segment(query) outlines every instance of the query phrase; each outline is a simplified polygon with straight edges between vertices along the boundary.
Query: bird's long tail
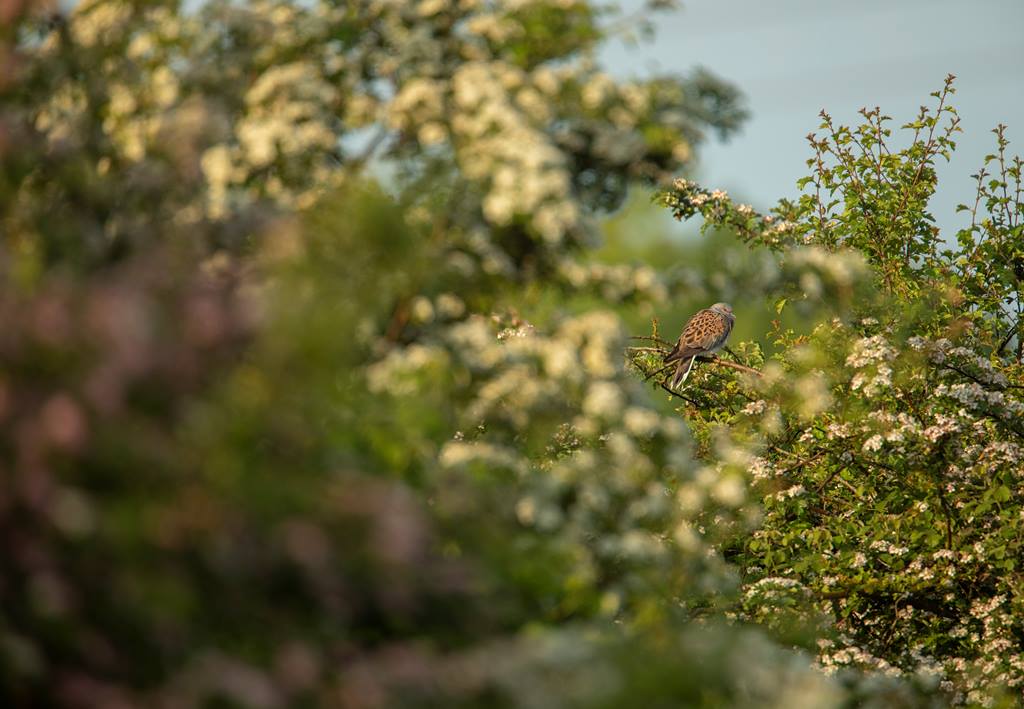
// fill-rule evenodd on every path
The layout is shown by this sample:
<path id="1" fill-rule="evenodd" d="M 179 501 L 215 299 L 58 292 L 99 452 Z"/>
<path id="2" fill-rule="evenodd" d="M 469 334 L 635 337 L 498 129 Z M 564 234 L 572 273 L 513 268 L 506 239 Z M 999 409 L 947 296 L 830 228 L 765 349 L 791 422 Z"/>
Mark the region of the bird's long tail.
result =
<path id="1" fill-rule="evenodd" d="M 687 380 L 693 365 L 694 357 L 690 357 L 680 359 L 677 364 L 671 383 L 671 387 L 674 388 Z"/>

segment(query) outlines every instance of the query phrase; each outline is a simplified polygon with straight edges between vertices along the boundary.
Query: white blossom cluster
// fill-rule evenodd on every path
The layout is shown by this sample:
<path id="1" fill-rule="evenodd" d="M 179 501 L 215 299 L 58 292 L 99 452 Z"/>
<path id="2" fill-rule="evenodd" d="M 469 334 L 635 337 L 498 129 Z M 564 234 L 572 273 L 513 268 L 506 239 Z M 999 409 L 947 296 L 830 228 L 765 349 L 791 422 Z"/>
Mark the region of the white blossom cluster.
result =
<path id="1" fill-rule="evenodd" d="M 559 273 L 566 283 L 580 290 L 587 289 L 598 293 L 606 302 L 615 303 L 634 298 L 639 298 L 654 305 L 667 302 L 669 297 L 668 290 L 663 278 L 650 266 L 644 265 L 584 263 L 572 258 L 559 261 Z"/>
<path id="2" fill-rule="evenodd" d="M 884 534 L 859 540 L 852 549 L 822 551 L 830 571 L 815 578 L 816 587 L 831 593 L 857 586 L 859 573 L 887 579 L 875 592 L 883 594 L 886 582 L 906 588 L 907 596 L 936 594 L 952 605 L 958 587 L 986 569 L 997 577 L 1007 550 L 1007 531 L 1024 499 L 1024 428 L 1019 427 L 1021 396 L 1010 384 L 1005 368 L 967 345 L 955 346 L 947 339 L 911 338 L 904 348 L 893 335 L 856 336 L 839 321 L 816 331 L 819 336 L 842 338 L 826 346 L 837 363 L 848 368 L 850 398 L 843 399 L 847 407 L 860 400 L 865 408 L 839 412 L 832 401 L 796 436 L 800 448 L 786 457 L 764 454 L 750 460 L 750 477 L 765 490 L 763 498 L 768 518 L 847 497 L 851 516 L 860 504 L 874 504 L 880 494 L 902 494 L 908 499 L 908 517 L 883 523 Z M 925 673 L 968 705 L 993 702 L 994 689 L 1024 687 L 1024 653 L 1010 607 L 1019 609 L 1024 601 L 1008 578 L 974 598 L 968 614 L 959 615 L 947 631 L 961 643 L 960 653 L 934 652 L 896 657 L 882 655 L 868 638 L 893 626 L 910 638 L 917 629 L 937 621 L 927 604 L 897 604 L 888 620 L 874 612 L 853 624 L 837 621 L 838 628 L 849 633 L 844 644 L 825 646 L 818 659 L 828 673 L 847 666 L 894 676 L 909 672 Z M 743 589 L 750 599 L 757 584 L 778 575 L 791 578 L 792 570 L 784 565 L 764 570 L 765 580 L 755 575 Z M 747 404 L 739 413 L 755 421 L 770 404 L 763 399 Z M 765 549 L 780 543 L 776 533 L 761 529 L 752 536 Z M 800 398 L 790 377 L 786 390 L 787 408 L 796 412 Z M 842 593 L 824 606 L 835 613 L 851 605 Z M 843 480 L 858 481 L 867 474 L 872 484 L 858 488 Z M 921 471 L 936 470 L 935 458 L 943 461 L 934 480 Z M 793 360 L 821 363 L 809 355 L 796 353 Z M 913 396 L 921 405 L 909 409 L 901 404 Z M 980 502 L 982 494 L 1000 502 L 994 507 Z M 767 385 L 772 397 L 785 378 Z M 874 327 L 878 322 L 861 322 L 858 327 Z M 760 609 L 750 608 L 751 617 L 759 617 Z M 834 527 L 827 538 L 836 539 Z"/>
<path id="3" fill-rule="evenodd" d="M 555 270 L 616 300 L 640 293 L 663 299 L 666 291 L 647 268 L 628 273 L 591 266 L 585 279 L 563 264 L 564 248 L 593 243 L 599 236 L 592 214 L 618 206 L 630 182 L 663 183 L 689 161 L 708 124 L 731 131 L 742 116 L 728 87 L 704 72 L 694 79 L 662 78 L 623 82 L 598 69 L 588 50 L 600 37 L 588 35 L 584 44 L 546 47 L 539 57 L 524 59 L 519 51 L 537 40 L 529 35 L 530 19 L 539 13 L 597 21 L 592 4 L 584 0 L 435 0 L 411 2 L 360 0 L 347 4 L 277 0 L 203 3 L 192 12 L 176 12 L 161 3 L 140 5 L 119 0 L 77 2 L 69 20 L 70 35 L 88 57 L 94 85 L 103 85 L 107 95 L 92 95 L 72 71 L 55 83 L 46 105 L 34 118 L 37 129 L 56 146 L 95 134 L 86 124 L 95 109 L 102 114 L 103 139 L 97 173 L 169 161 L 182 175 L 174 184 L 203 186 L 199 192 L 183 195 L 172 216 L 176 223 L 220 222 L 247 211 L 304 209 L 355 179 L 380 175 L 410 206 L 410 220 L 434 230 L 443 211 L 453 271 L 509 277 L 551 259 Z M 419 181 L 427 173 L 451 180 L 449 205 L 433 204 Z M 56 32 L 39 48 L 56 60 L 62 52 Z M 508 246 L 523 238 L 536 242 L 529 250 Z M 716 191 L 711 197 L 724 203 L 729 197 Z"/>
<path id="4" fill-rule="evenodd" d="M 871 337 L 859 339 L 853 344 L 851 353 L 846 359 L 846 365 L 858 369 L 870 364 L 893 360 L 898 352 L 891 347 L 883 336 L 876 335 Z"/>
<path id="5" fill-rule="evenodd" d="M 450 470 L 508 471 L 516 481 L 513 511 L 518 524 L 544 534 L 558 533 L 573 541 L 578 573 L 589 578 L 606 564 L 650 565 L 672 575 L 695 565 L 705 569 L 703 579 L 713 585 L 725 582 L 725 564 L 710 545 L 714 537 L 703 520 L 716 515 L 716 528 L 723 529 L 735 518 L 746 500 L 745 471 L 750 456 L 742 447 L 722 456 L 731 462 L 713 469 L 694 468 L 684 425 L 678 418 L 657 412 L 624 369 L 622 354 L 625 343 L 621 321 L 610 312 L 594 311 L 562 321 L 547 333 L 521 323 L 510 329 L 501 319 L 470 317 L 446 327 L 434 344 L 397 349 L 368 369 L 369 383 L 378 394 L 412 398 L 442 368 L 459 382 L 455 398 L 462 400 L 459 433 L 439 451 L 438 462 Z M 631 603 L 629 589 L 608 588 L 607 612 L 614 616 Z M 541 434 L 551 441 L 540 456 L 530 455 L 514 442 Z M 561 411 L 565 425 L 551 430 L 544 422 L 549 411 Z M 564 506 L 568 495 L 574 503 Z"/>
<path id="6" fill-rule="evenodd" d="M 821 295 L 823 285 L 844 289 L 849 288 L 857 281 L 865 278 L 866 266 L 862 257 L 854 252 L 833 252 L 818 246 L 794 248 L 786 257 L 787 270 L 794 272 L 808 272 L 800 274 L 801 286 L 811 296 Z"/>
<path id="7" fill-rule="evenodd" d="M 580 211 L 570 192 L 570 179 L 565 157 L 542 126 L 550 119 L 547 101 L 540 89 L 524 72 L 502 62 L 481 63 L 463 65 L 452 78 L 452 105 L 458 113 L 451 119 L 457 158 L 465 175 L 488 185 L 482 206 L 485 217 L 494 225 L 505 226 L 518 216 L 527 217 L 534 229 L 547 241 L 557 244 L 569 232 L 580 228 Z M 542 80 L 541 85 L 556 88 L 560 83 L 552 71 L 548 84 Z M 430 120 L 430 116 L 423 114 L 408 118 L 417 122 Z"/>

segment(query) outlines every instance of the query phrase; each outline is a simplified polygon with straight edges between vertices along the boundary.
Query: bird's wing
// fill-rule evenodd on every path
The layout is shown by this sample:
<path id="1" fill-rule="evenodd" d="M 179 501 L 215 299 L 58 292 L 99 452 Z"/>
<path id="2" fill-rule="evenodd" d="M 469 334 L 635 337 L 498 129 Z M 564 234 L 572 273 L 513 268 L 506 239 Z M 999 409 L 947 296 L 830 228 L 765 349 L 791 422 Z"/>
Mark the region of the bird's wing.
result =
<path id="1" fill-rule="evenodd" d="M 719 314 L 709 309 L 700 311 L 690 318 L 672 351 L 665 357 L 664 362 L 669 363 L 697 355 L 712 350 L 722 338 L 723 334 L 727 329 L 727 323 Z"/>

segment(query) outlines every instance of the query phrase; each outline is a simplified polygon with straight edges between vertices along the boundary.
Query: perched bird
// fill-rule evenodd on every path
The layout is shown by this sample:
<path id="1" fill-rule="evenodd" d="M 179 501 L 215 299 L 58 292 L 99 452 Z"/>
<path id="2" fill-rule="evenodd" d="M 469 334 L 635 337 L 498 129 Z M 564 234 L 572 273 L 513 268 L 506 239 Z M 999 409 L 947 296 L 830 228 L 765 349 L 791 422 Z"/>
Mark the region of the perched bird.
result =
<path id="1" fill-rule="evenodd" d="M 686 380 L 692 368 L 694 358 L 700 355 L 711 354 L 723 347 L 732 329 L 735 320 L 731 306 L 725 303 L 716 303 L 709 308 L 699 311 L 689 319 L 672 351 L 664 359 L 665 364 L 677 363 L 670 387 L 674 388 Z"/>

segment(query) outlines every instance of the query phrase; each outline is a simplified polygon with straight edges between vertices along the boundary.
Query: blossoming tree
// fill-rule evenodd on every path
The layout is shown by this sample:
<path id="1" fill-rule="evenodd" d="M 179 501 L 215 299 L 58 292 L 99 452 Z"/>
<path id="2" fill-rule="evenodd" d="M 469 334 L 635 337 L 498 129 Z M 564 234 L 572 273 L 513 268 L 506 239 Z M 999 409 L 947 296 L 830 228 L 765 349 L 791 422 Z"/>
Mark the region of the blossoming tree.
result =
<path id="1" fill-rule="evenodd" d="M 996 150 L 977 174 L 977 195 L 964 207 L 971 222 L 951 239 L 935 228 L 929 205 L 936 183 L 936 162 L 949 158 L 960 123 L 952 106 L 953 76 L 932 106 L 902 127 L 910 136 L 904 149 L 892 147 L 890 119 L 878 110 L 864 110 L 862 126 L 838 126 L 823 112 L 822 134 L 810 136 L 812 176 L 799 181 L 804 193 L 765 215 L 683 179 L 660 198 L 680 219 L 701 215 L 707 224 L 731 229 L 754 248 L 776 251 L 784 262 L 812 261 L 847 291 L 856 271 L 869 286 L 841 312 L 827 279 L 806 275 L 778 294 L 777 311 L 795 308 L 807 313 L 823 304 L 834 312 L 800 334 L 775 322 L 766 336 L 774 355 L 751 343 L 738 348 L 763 368 L 764 377 L 743 383 L 728 370 L 712 370 L 684 410 L 701 437 L 721 434 L 751 457 L 708 455 L 718 471 L 746 471 L 765 516 L 752 533 L 738 532 L 722 549 L 743 574 L 742 615 L 783 629 L 795 619 L 778 620 L 780 603 L 805 623 L 819 626 L 818 654 L 826 670 L 850 665 L 888 673 L 930 675 L 958 700 L 983 705 L 1020 700 L 1023 683 L 1021 533 L 1024 517 L 1021 339 L 1022 162 L 1008 153 L 1004 126 L 996 128 Z"/>

